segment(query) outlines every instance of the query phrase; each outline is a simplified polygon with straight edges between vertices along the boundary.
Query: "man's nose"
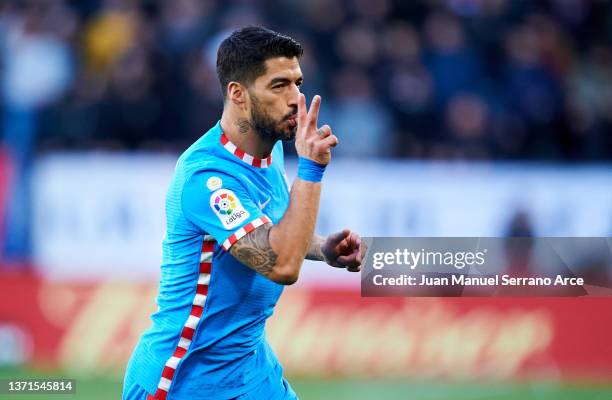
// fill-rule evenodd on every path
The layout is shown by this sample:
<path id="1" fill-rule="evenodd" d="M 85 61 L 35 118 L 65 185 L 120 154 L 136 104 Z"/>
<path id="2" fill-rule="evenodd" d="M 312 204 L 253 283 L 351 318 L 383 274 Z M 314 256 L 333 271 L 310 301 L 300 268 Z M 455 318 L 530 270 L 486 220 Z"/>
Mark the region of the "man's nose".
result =
<path id="1" fill-rule="evenodd" d="M 288 106 L 292 107 L 297 107 L 299 98 L 300 90 L 298 86 L 296 85 L 292 85 L 292 89 L 290 92 L 288 99 Z"/>

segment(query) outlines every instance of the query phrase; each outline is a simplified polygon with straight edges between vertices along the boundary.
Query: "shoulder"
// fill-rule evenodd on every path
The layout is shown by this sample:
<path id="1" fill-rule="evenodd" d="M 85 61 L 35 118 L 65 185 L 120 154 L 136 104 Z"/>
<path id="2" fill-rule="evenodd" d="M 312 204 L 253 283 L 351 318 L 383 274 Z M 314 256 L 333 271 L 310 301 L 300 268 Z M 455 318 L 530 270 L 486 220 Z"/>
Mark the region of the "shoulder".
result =
<path id="1" fill-rule="evenodd" d="M 191 188 L 195 187 L 199 189 L 202 189 L 208 192 L 213 192 L 223 188 L 233 190 L 241 190 L 245 188 L 245 186 L 239 177 L 234 174 L 229 173 L 220 169 L 208 168 L 202 168 L 193 172 L 186 182 L 186 188 Z"/>
<path id="2" fill-rule="evenodd" d="M 177 172 L 180 170 L 185 180 L 189 180 L 195 175 L 200 176 L 210 174 L 224 175 L 228 179 L 234 178 L 239 179 L 243 172 L 244 166 L 236 162 L 232 154 L 228 152 L 221 142 L 221 131 L 219 123 L 218 123 L 201 137 L 180 156 L 176 166 Z"/>
<path id="3" fill-rule="evenodd" d="M 177 163 L 177 168 L 189 169 L 191 167 L 197 167 L 198 164 L 204 164 L 215 159 L 219 156 L 218 151 L 221 132 L 220 131 L 219 124 L 218 123 L 207 131 L 186 150 L 180 156 Z"/>

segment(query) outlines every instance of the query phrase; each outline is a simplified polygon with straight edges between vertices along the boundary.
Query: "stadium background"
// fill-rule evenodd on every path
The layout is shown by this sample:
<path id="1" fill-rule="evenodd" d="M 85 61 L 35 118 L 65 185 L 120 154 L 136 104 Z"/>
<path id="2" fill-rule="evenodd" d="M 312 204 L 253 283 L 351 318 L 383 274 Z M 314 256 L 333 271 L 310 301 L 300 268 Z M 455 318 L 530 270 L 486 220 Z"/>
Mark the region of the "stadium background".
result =
<path id="1" fill-rule="evenodd" d="M 322 121 L 330 124 L 342 142 L 327 173 L 318 229 L 323 234 L 348 225 L 367 236 L 612 236 L 612 2 L 592 0 L 442 0 L 420 1 L 315 0 L 306 2 L 162 0 L 124 1 L 1 1 L 0 8 L 0 377 L 61 376 L 78 378 L 78 395 L 64 398 L 103 399 L 118 398 L 125 361 L 153 311 L 163 231 L 163 198 L 177 155 L 219 118 L 222 105 L 214 68 L 216 45 L 232 28 L 257 22 L 295 37 L 307 48 L 302 62 L 306 95 L 323 95 Z M 302 399 L 607 399 L 612 397 L 612 302 L 606 298 L 564 299 L 509 298 L 495 299 L 360 299 L 358 277 L 308 262 L 299 283 L 287 289 L 267 333 Z M 287 168 L 292 176 L 296 162 L 288 157 Z M 609 267 L 600 279 L 612 280 Z"/>

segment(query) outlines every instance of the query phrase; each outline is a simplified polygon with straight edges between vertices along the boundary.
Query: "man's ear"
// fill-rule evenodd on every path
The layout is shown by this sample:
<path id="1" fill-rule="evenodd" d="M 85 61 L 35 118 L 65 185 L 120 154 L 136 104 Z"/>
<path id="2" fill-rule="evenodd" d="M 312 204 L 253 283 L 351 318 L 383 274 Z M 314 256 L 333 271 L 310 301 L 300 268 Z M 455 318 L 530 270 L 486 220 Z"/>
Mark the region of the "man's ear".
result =
<path id="1" fill-rule="evenodd" d="M 246 89 L 243 85 L 238 82 L 233 81 L 228 84 L 227 89 L 227 96 L 228 100 L 237 106 L 243 109 L 246 107 L 247 101 L 248 93 Z"/>

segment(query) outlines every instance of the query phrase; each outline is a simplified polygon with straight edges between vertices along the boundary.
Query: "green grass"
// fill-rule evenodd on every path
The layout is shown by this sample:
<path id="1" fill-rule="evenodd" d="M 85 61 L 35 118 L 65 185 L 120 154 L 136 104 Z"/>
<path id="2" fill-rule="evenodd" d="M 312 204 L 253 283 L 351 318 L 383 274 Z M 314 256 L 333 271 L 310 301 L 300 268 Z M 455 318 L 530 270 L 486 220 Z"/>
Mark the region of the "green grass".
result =
<path id="1" fill-rule="evenodd" d="M 302 400 L 368 400 L 372 399 L 379 400 L 531 400 L 612 400 L 612 385 L 604 386 L 571 384 L 561 384 L 550 382 L 506 383 L 455 383 L 388 381 L 366 381 L 334 379 L 294 379 L 290 382 Z M 51 399 L 56 400 L 103 400 L 120 399 L 121 387 L 121 380 L 115 377 L 77 377 L 77 393 L 72 395 L 46 395 L 34 394 L 0 395 L 0 399 L 31 400 Z M 38 371 L 22 369 L 17 370 L 0 369 L 0 379 L 15 378 L 40 378 L 45 377 L 74 378 L 69 374 L 52 371 Z"/>
<path id="2" fill-rule="evenodd" d="M 419 400 L 576 400 L 607 400 L 612 399 L 612 386 L 604 387 L 594 387 L 571 385 L 562 385 L 544 382 L 516 384 L 506 383 L 487 384 L 463 383 L 410 382 L 394 381 L 316 380 L 292 380 L 292 385 L 302 400 L 328 399 L 343 400 L 367 400 L 371 399 L 382 400 L 396 400 L 400 399 Z"/>

